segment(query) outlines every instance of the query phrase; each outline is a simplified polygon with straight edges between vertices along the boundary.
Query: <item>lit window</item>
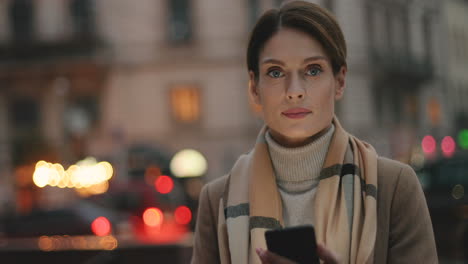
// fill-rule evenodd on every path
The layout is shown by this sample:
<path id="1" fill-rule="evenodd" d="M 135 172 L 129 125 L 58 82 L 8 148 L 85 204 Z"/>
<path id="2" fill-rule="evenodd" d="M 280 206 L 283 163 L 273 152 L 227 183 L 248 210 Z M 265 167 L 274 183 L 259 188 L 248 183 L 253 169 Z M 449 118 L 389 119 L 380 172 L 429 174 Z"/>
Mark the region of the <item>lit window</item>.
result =
<path id="1" fill-rule="evenodd" d="M 173 115 L 176 120 L 183 123 L 191 123 L 198 120 L 200 116 L 200 100 L 199 89 L 194 86 L 186 85 L 188 86 L 178 86 L 171 89 L 170 93 L 172 108 Z"/>
<path id="2" fill-rule="evenodd" d="M 169 24 L 169 35 L 170 41 L 175 42 L 184 42 L 189 41 L 192 35 L 191 21 L 190 16 L 190 4 L 188 0 L 168 0 L 169 14 L 170 14 L 169 19 L 170 19 Z"/>

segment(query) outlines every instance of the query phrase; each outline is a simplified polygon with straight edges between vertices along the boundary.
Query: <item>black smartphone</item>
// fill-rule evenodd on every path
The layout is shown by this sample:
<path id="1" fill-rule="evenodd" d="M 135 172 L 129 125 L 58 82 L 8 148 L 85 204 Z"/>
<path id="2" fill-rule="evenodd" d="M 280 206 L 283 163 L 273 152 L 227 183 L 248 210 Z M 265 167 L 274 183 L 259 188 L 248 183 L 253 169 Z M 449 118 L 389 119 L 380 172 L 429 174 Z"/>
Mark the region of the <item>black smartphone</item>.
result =
<path id="1" fill-rule="evenodd" d="M 317 254 L 317 248 L 314 227 L 310 225 L 305 225 L 303 226 L 297 226 L 280 229 L 269 230 L 265 232 L 265 237 L 268 250 L 298 263 L 311 264 L 319 264 L 319 258 Z"/>

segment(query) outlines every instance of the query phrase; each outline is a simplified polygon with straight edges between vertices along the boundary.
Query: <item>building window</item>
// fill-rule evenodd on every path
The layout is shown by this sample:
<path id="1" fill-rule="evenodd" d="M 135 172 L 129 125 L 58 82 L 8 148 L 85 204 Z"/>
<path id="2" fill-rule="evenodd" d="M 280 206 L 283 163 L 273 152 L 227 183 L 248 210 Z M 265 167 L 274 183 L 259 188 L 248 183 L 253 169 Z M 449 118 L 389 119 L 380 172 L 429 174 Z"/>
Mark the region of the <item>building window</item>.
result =
<path id="1" fill-rule="evenodd" d="M 192 123 L 200 119 L 200 91 L 198 87 L 191 85 L 182 85 L 171 88 L 170 93 L 170 99 L 172 110 L 173 116 L 175 120 L 181 123 Z"/>
<path id="2" fill-rule="evenodd" d="M 433 61 L 432 60 L 432 21 L 429 13 L 425 13 L 422 18 L 423 31 L 424 41 L 424 45 L 425 59 L 429 62 Z"/>
<path id="3" fill-rule="evenodd" d="M 12 145 L 12 159 L 14 166 L 33 161 L 37 157 L 45 152 L 46 147 L 41 132 L 41 109 L 39 103 L 33 98 L 18 98 L 9 103 L 9 124 L 11 125 L 12 133 L 11 143 Z"/>
<path id="4" fill-rule="evenodd" d="M 192 36 L 192 29 L 190 13 L 191 8 L 189 0 L 168 0 L 169 12 L 169 38 L 171 42 L 186 42 L 190 40 Z"/>
<path id="5" fill-rule="evenodd" d="M 389 49 L 388 43 L 389 33 L 389 23 L 388 14 L 386 9 L 379 5 L 369 4 L 367 12 L 368 12 L 368 24 L 370 35 L 370 45 L 373 51 L 378 52 L 387 52 Z"/>
<path id="6" fill-rule="evenodd" d="M 255 25 L 260 14 L 260 5 L 259 0 L 247 0 L 248 2 L 248 10 L 249 30 L 253 29 L 253 28 Z"/>
<path id="7" fill-rule="evenodd" d="M 76 98 L 69 102 L 69 105 L 66 110 L 64 114 L 64 119 L 65 127 L 68 133 L 72 135 L 84 135 L 90 131 L 98 121 L 99 117 L 99 106 L 98 97 L 94 96 L 84 96 L 82 97 Z"/>
<path id="8" fill-rule="evenodd" d="M 11 120 L 13 127 L 22 129 L 26 130 L 36 128 L 38 127 L 40 119 L 40 109 L 38 103 L 34 99 L 30 98 L 23 98 L 14 101 L 11 105 L 10 111 L 11 115 Z"/>
<path id="9" fill-rule="evenodd" d="M 22 42 L 27 41 L 32 39 L 33 33 L 33 5 L 32 0 L 14 0 L 11 4 L 9 12 L 10 12 L 10 21 L 14 40 Z"/>
<path id="10" fill-rule="evenodd" d="M 94 26 L 93 19 L 93 13 L 92 2 L 89 0 L 72 0 L 70 4 L 70 11 L 73 23 L 74 33 L 80 36 L 85 35 L 91 33 Z"/>

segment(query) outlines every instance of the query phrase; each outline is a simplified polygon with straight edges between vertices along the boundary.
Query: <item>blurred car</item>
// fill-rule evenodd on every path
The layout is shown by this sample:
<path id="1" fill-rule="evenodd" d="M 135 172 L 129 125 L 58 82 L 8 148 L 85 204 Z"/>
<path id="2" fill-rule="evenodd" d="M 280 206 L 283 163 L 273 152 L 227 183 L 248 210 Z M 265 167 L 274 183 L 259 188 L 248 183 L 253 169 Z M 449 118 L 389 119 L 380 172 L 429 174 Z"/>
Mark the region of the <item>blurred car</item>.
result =
<path id="1" fill-rule="evenodd" d="M 441 262 L 468 261 L 468 252 L 465 251 L 468 247 L 468 197 L 467 193 L 468 183 L 468 151 L 458 151 L 454 156 L 448 157 L 427 162 L 424 166 L 416 171 L 425 192 L 428 205 L 434 229 L 434 233 L 436 238 L 439 257 Z"/>
<path id="2" fill-rule="evenodd" d="M 72 236 L 83 235 L 91 235 L 102 236 L 110 234 L 124 237 L 128 240 L 132 240 L 138 243 L 148 244 L 173 243 L 181 240 L 189 234 L 194 225 L 192 213 L 194 209 L 193 203 L 186 193 L 183 180 L 171 176 L 169 169 L 169 160 L 166 155 L 155 149 L 143 146 L 133 146 L 128 152 L 127 176 L 118 180 L 112 179 L 109 183 L 109 189 L 105 193 L 80 199 L 64 208 L 49 210 L 37 209 L 26 215 L 7 215 L 0 219 L 0 233 L 9 238 L 32 237 L 62 235 Z"/>

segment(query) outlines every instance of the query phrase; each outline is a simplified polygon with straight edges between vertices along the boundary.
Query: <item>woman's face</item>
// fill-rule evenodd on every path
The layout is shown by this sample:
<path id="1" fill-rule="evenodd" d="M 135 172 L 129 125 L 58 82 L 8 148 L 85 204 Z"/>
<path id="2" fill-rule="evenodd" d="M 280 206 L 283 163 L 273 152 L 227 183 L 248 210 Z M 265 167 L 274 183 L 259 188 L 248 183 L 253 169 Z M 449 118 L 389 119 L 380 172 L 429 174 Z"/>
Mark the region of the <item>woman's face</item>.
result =
<path id="1" fill-rule="evenodd" d="M 317 40 L 306 34 L 293 29 L 283 28 L 267 41 L 259 57 L 259 75 L 257 80 L 252 71 L 250 74 L 249 92 L 255 103 L 259 105 L 265 122 L 269 128 L 272 136 L 278 143 L 288 147 L 300 146 L 308 143 L 312 136 L 322 132 L 330 126 L 334 113 L 334 102 L 342 97 L 345 85 L 346 68 L 342 67 L 336 75 L 333 74 L 331 63 L 322 46 Z"/>

